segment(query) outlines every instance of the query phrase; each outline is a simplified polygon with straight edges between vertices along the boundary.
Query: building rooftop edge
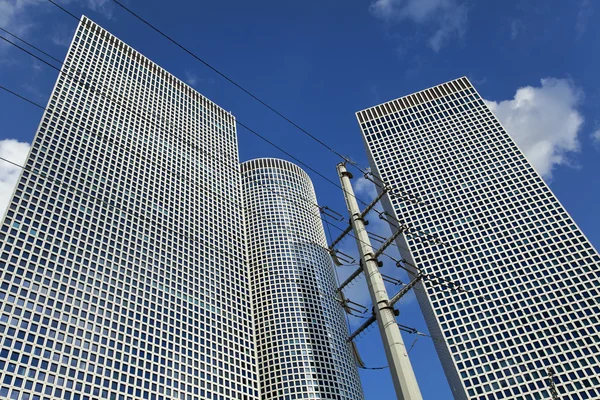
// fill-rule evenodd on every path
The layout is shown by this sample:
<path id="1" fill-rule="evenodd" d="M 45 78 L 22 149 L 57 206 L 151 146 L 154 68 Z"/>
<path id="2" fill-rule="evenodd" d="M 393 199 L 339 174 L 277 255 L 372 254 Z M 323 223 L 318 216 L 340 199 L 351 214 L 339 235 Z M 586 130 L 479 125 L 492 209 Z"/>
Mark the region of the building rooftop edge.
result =
<path id="1" fill-rule="evenodd" d="M 166 69 L 162 67 L 156 62 L 132 46 L 109 31 L 101 25 L 96 22 L 84 14 L 81 14 L 80 21 L 80 25 L 87 21 L 86 20 L 103 30 L 107 34 L 113 37 L 125 45 L 131 48 L 135 52 L 146 59 L 153 64 L 158 68 L 176 80 L 196 93 L 203 98 L 208 102 L 219 108 L 236 120 L 235 116 L 231 112 L 227 110 L 210 99 Z"/>
<path id="2" fill-rule="evenodd" d="M 404 96 L 380 103 L 355 112 L 356 116 L 368 110 L 394 102 L 411 97 L 412 96 L 426 92 L 426 91 L 441 87 L 462 80 L 468 82 L 471 87 L 473 86 L 469 80 L 466 76 L 462 76 L 433 86 L 416 92 L 410 93 Z"/>
<path id="3" fill-rule="evenodd" d="M 265 161 L 266 163 L 271 162 L 281 162 L 281 163 L 292 167 L 296 169 L 308 177 L 312 183 L 312 180 L 306 171 L 302 168 L 296 164 L 287 160 L 279 158 L 273 157 L 260 157 L 256 158 L 240 162 L 240 167 L 242 172 L 245 170 L 249 170 L 249 166 L 254 163 L 257 163 L 261 161 Z M 274 164 L 273 167 L 277 167 Z"/>

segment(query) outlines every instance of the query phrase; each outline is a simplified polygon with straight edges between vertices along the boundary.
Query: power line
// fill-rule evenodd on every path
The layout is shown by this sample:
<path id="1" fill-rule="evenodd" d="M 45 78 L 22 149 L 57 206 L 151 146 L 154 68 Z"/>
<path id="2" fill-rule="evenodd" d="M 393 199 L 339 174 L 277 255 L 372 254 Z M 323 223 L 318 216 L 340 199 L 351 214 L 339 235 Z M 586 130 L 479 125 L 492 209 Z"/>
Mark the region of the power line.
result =
<path id="1" fill-rule="evenodd" d="M 267 139 L 266 138 L 239 121 L 237 123 L 282 152 L 292 158 L 299 163 L 317 174 L 324 179 L 341 189 L 341 186 L 340 186 L 322 174 Z M 62 73 L 72 80 L 82 84 L 83 81 L 78 80 L 76 77 L 57 67 L 51 64 L 24 48 L 0 36 L 1 39 L 16 47 L 26 53 L 61 73 Z M 130 108 L 123 104 L 122 104 L 107 96 L 102 92 L 86 84 L 87 89 L 97 93 L 103 97 L 119 106 L 123 107 L 137 116 L 145 120 L 147 119 L 136 113 Z M 49 111 L 42 106 L 16 93 L 5 88 L 3 89 L 42 109 Z M 222 162 L 222 160 L 205 151 L 204 154 L 212 157 L 217 161 Z M 47 54 L 40 49 L 28 43 L 34 49 L 44 54 Z M 0 28 L 16 38 L 21 40 L 19 37 L 1 28 Z M 63 62 L 59 61 L 64 67 L 66 67 Z M 199 147 L 198 150 L 202 151 Z"/>
<path id="2" fill-rule="evenodd" d="M 389 369 L 389 366 L 385 365 L 387 366 L 373 367 L 359 366 L 361 365 L 358 366 L 359 369 L 368 370 L 382 370 Z"/>
<path id="3" fill-rule="evenodd" d="M 143 23 L 201 63 L 259 103 L 296 128 L 327 149 L 342 159 L 347 161 L 347 158 L 317 137 L 303 128 L 269 104 L 222 72 L 211 64 L 206 61 L 168 35 L 148 21 L 123 4 L 116 0 L 113 0 L 116 4 Z M 75 15 L 51 0 L 47 0 L 51 3 L 59 8 L 78 21 L 81 19 L 75 16 Z M 249 130 L 250 129 L 240 123 L 244 127 Z"/>
<path id="4" fill-rule="evenodd" d="M 158 28 L 151 23 L 117 0 L 113 0 L 116 4 L 156 32 L 178 47 L 216 73 L 230 83 L 267 108 L 281 118 L 286 121 L 337 156 L 344 160 L 348 159 L 320 139 L 306 130 L 269 104 L 257 96 L 212 65 L 181 44 Z"/>
<path id="5" fill-rule="evenodd" d="M 343 190 L 341 186 L 301 160 L 291 154 L 265 137 L 238 120 L 236 120 L 237 123 L 253 134 L 277 149 L 303 166 L 316 174 L 339 189 Z M 14 46 L 43 63 L 49 66 L 59 72 L 64 74 L 72 80 L 82 84 L 84 80 L 78 80 L 75 76 L 68 73 L 61 68 L 59 68 L 51 64 L 24 48 L 0 36 L 1 39 Z M 98 90 L 86 83 L 86 88 L 97 93 L 117 105 L 122 107 L 145 120 L 147 119 L 136 113 L 130 108 L 122 104 L 107 96 L 102 92 Z M 34 49 L 46 55 L 47 53 L 35 46 L 27 42 L 22 41 Z M 19 40 L 23 40 L 22 39 L 6 30 L 2 28 L 1 29 Z M 67 67 L 63 62 L 59 61 L 63 67 Z M 204 152 L 207 156 L 212 156 L 212 154 Z M 219 162 L 221 160 L 215 157 Z M 117 93 L 117 97 L 121 97 Z M 41 107 L 37 103 L 36 106 Z M 100 87 L 102 85 L 96 85 Z"/>
<path id="6" fill-rule="evenodd" d="M 170 36 L 153 24 L 128 7 L 118 0 L 113 0 L 113 2 L 154 31 L 207 67 L 214 72 L 259 103 L 306 135 L 326 149 L 351 165 L 366 176 L 369 172 L 350 160 L 318 137 L 299 125 L 274 107 L 263 100 L 236 81 L 205 60 Z M 419 197 L 409 193 L 400 188 L 396 188 L 402 193 L 410 198 L 419 200 L 418 203 L 436 208 L 428 203 L 422 202 Z M 357 198 L 363 205 L 368 204 Z M 78 20 L 80 20 L 71 13 L 68 13 Z M 52 3 L 56 5 L 52 0 L 47 0 Z"/>
<path id="7" fill-rule="evenodd" d="M 315 141 L 342 159 L 348 161 L 348 159 L 334 149 L 287 117 L 276 109 L 223 73 L 203 59 L 198 56 L 152 24 L 124 5 L 117 0 L 113 0 L 116 4 L 148 26 L 152 29 L 203 64 L 214 72 L 258 102 L 308 136 Z M 274 146 L 284 153 L 311 170 L 321 176 L 322 175 L 286 152 L 265 138 L 259 136 L 268 143 Z M 80 20 L 76 16 L 57 4 L 51 0 L 48 1 L 67 13 L 75 19 Z M 238 123 L 252 133 L 257 133 L 238 121 Z M 354 163 L 350 164 L 365 174 L 365 171 Z M 419 204 L 428 205 L 427 203 L 420 202 Z M 327 177 L 326 180 L 330 181 Z"/>
<path id="8" fill-rule="evenodd" d="M 0 84 L 0 89 L 4 90 L 9 93 L 49 113 L 53 113 L 53 111 L 48 109 L 37 103 L 5 87 Z M 313 203 L 301 204 L 286 196 L 282 196 L 281 192 L 278 192 L 268 189 L 276 195 L 288 201 L 297 206 L 303 206 L 307 207 L 311 205 L 318 208 L 318 205 Z M 36 174 L 36 172 L 25 166 L 16 163 L 4 158 L 0 157 L 0 159 L 26 171 Z M 90 195 L 87 196 L 116 209 L 125 212 L 125 210 L 116 206 L 112 206 L 107 202 L 101 198 Z M 66 185 L 69 189 L 73 189 L 78 192 L 79 195 L 86 194 L 74 187 L 67 185 L 62 182 L 58 181 L 62 186 Z M 136 218 L 144 219 L 139 214 L 128 212 L 126 212 Z M 115 144 L 112 140 L 103 136 L 100 138 L 111 144 Z M 51 180 L 56 181 L 54 178 L 38 173 L 38 175 Z M 328 251 L 328 247 L 323 246 L 317 243 L 312 243 Z M 244 207 L 243 205 L 239 204 L 229 198 L 228 200 L 240 207 Z M 146 159 L 138 154 L 137 156 L 150 163 L 152 163 L 152 161 Z M 73 125 L 82 127 L 82 124 L 73 123 Z M 332 223 L 331 226 L 341 229 Z M 290 232 L 296 233 L 288 229 L 282 227 Z M 181 234 L 182 236 L 189 238 L 187 235 Z M 327 221 L 321 217 L 320 217 L 323 221 Z M 173 230 L 171 231 L 177 234 L 177 232 Z M 156 163 L 153 163 L 157 166 L 160 166 Z M 120 147 L 115 145 L 118 149 Z"/>
<path id="9" fill-rule="evenodd" d="M 46 179 L 60 186 L 63 186 L 72 191 L 79 192 L 78 194 L 98 201 L 105 204 L 107 206 L 131 215 L 139 219 L 144 220 L 145 218 L 139 215 L 133 215 L 133 213 L 128 210 L 112 205 L 99 197 L 93 196 L 63 182 L 59 181 L 53 177 L 36 171 L 26 166 L 21 165 L 15 162 L 0 156 L 0 160 L 1 160 L 32 174 Z M 433 337 L 424 333 L 420 332 L 415 329 L 400 325 L 403 329 L 405 331 L 412 334 L 416 334 L 429 337 L 433 339 Z M 192 239 L 188 236 L 185 236 L 186 239 Z M 363 318 L 363 316 L 353 315 L 354 316 Z M 5 89 L 1 85 L 0 89 Z M 173 229 L 172 233 L 177 233 Z M 204 244 L 209 244 L 208 242 Z"/>
<path id="10" fill-rule="evenodd" d="M 50 58 L 62 64 L 62 61 L 58 59 L 44 51 L 38 48 L 30 43 L 19 37 L 13 34 L 5 29 L 1 27 L 0 26 L 0 30 L 14 38 L 24 43 Z"/>
<path id="11" fill-rule="evenodd" d="M 347 161 L 347 158 L 339 153 L 299 126 L 292 121 L 228 77 L 167 35 L 153 25 L 119 2 L 115 0 L 114 1 L 120 6 L 173 43 L 206 65 L 227 80 L 245 92 L 308 135 L 318 142 L 343 159 Z M 334 186 L 343 191 L 341 186 L 323 174 L 262 135 L 242 122 L 237 119 L 237 123 L 251 133 L 267 143 Z M 0 28 L 5 32 L 33 48 L 57 61 L 64 66 L 64 63 L 35 46 L 27 42 L 3 28 Z M 49 66 L 60 72 L 65 72 L 43 60 L 32 53 L 0 36 L 0 38 L 6 41 Z M 52 4 L 78 21 L 81 20 L 63 7 L 51 0 L 47 0 Z M 434 235 L 426 234 L 433 237 L 432 241 L 436 244 L 447 245 Z M 357 166 L 353 163 L 351 163 L 367 177 L 368 173 Z M 364 205 L 369 204 L 352 194 L 356 199 Z M 374 211 L 381 215 L 385 213 L 378 210 L 373 207 Z M 412 230 L 418 233 L 423 233 L 413 227 Z M 409 197 L 416 197 L 408 194 Z M 393 246 L 398 246 L 394 242 Z M 72 79 L 76 79 L 68 75 Z"/>
<path id="12" fill-rule="evenodd" d="M 19 94 L 3 86 L 0 86 L 0 89 L 2 89 L 15 96 L 39 108 L 43 110 L 45 110 L 47 109 L 43 106 Z"/>
<path id="13" fill-rule="evenodd" d="M 327 181 L 343 191 L 342 187 L 289 153 L 266 138 L 242 123 L 238 119 L 237 123 L 244 127 L 252 133 L 287 155 L 289 156 L 302 165 L 314 172 Z M 73 81 L 77 82 L 81 85 L 83 85 L 84 81 L 78 79 L 64 70 L 64 67 L 68 67 L 64 63 L 59 61 L 62 64 L 63 68 L 59 68 L 49 63 L 31 52 L 1 36 L 0 39 L 5 41 L 54 69 L 63 74 Z M 104 98 L 123 108 L 142 119 L 147 120 L 144 116 L 137 113 L 126 105 L 120 103 L 87 83 L 85 85 L 86 89 L 97 93 Z M 206 155 L 211 157 L 221 163 L 224 162 L 220 159 L 215 157 L 211 154 L 207 152 L 202 152 Z M 45 54 L 47 53 L 33 45 L 29 44 L 33 49 Z M 22 40 L 17 36 L 7 31 L 6 31 L 17 39 Z M 365 204 L 363 201 L 357 198 L 357 200 Z M 99 87 L 103 86 L 95 84 Z M 123 97 L 118 95 L 117 95 L 117 97 Z M 224 165 L 228 168 L 230 166 Z M 202 151 L 199 147 L 198 150 Z M 376 210 L 374 210 L 377 212 L 382 213 Z M 110 89 L 107 90 L 112 92 Z M 41 108 L 38 104 L 37 106 Z"/>
<path id="14" fill-rule="evenodd" d="M 329 237 L 329 240 L 330 244 L 333 239 L 331 234 L 331 230 L 329 222 L 325 219 L 321 219 L 324 221 L 327 228 L 327 233 Z M 334 269 L 337 287 L 340 287 L 340 282 L 339 275 L 337 269 L 333 263 L 331 263 L 333 269 Z M 344 312 L 348 331 L 348 335 L 350 332 L 350 322 L 349 317 L 347 312 Z M 342 311 L 344 311 L 344 305 L 342 305 Z M 342 299 L 341 300 L 345 299 L 341 295 Z"/>
<path id="15" fill-rule="evenodd" d="M 59 181 L 53 177 L 36 171 L 0 156 L 0 160 L 4 161 L 25 171 L 49 180 L 51 182 L 75 192 L 80 195 L 96 200 L 103 204 L 108 208 L 112 208 L 123 212 L 141 220 L 145 220 L 146 218 L 140 215 L 111 204 L 105 200 L 89 194 L 63 182 Z M 443 339 L 434 338 L 430 335 L 418 331 L 414 328 L 411 328 L 404 325 L 398 324 L 401 330 L 411 334 L 429 337 L 435 341 L 443 341 Z M 188 240 L 200 242 L 199 240 L 195 240 L 190 236 L 180 233 L 165 226 L 166 229 L 170 229 L 173 233 L 178 234 L 178 233 Z M 362 367 L 360 368 L 374 370 L 388 368 L 386 367 Z M 4 88 L 2 85 L 0 88 L 7 91 L 12 94 L 17 95 L 17 94 Z M 31 103 L 43 109 L 43 107 L 31 101 Z M 204 244 L 210 247 L 210 243 L 206 242 Z M 363 316 L 352 315 L 357 317 L 361 317 Z M 347 319 L 348 327 L 349 325 L 349 320 Z M 18 97 L 28 100 L 21 96 Z M 330 223 L 325 220 L 328 225 Z M 331 225 L 335 227 L 332 223 Z"/>
<path id="16" fill-rule="evenodd" d="M 57 185 L 62 186 L 80 196 L 86 196 L 91 199 L 95 200 L 107 207 L 123 212 L 131 216 L 135 219 L 146 220 L 147 217 L 127 209 L 110 204 L 110 202 L 99 196 L 94 196 L 79 189 L 74 186 L 70 185 L 51 176 L 35 170 L 28 166 L 24 166 L 0 156 L 0 160 L 7 162 L 16 167 L 28 172 L 46 179 Z M 49 113 L 53 112 L 47 109 L 39 104 L 19 94 L 0 85 L 0 89 L 4 90 L 9 93 Z M 185 233 L 176 231 L 175 229 L 165 226 L 164 228 L 171 231 L 173 234 L 178 235 L 193 242 L 197 242 L 209 245 L 209 242 L 203 242 L 190 236 Z M 240 207 L 245 207 L 242 205 L 230 199 L 228 200 Z M 78 124 L 74 123 L 73 125 L 82 127 L 82 124 Z M 108 143 L 114 143 L 111 139 L 107 139 Z M 210 248 L 217 250 L 217 248 L 213 246 Z M 143 158 L 139 154 L 138 157 Z"/>
<path id="17" fill-rule="evenodd" d="M 20 46 L 12 42 L 1 36 L 0 35 L 0 39 L 1 39 L 7 42 L 40 61 L 61 73 L 62 73 L 72 80 L 79 82 L 80 85 L 83 85 L 83 81 L 77 79 L 63 70 L 51 64 L 34 54 Z M 86 89 L 96 92 L 101 96 L 109 100 L 131 112 L 133 114 L 145 119 L 144 117 L 137 114 L 132 110 L 126 106 L 121 104 L 113 99 L 107 96 L 102 92 L 94 88 L 88 84 L 86 84 Z M 14 92 L 7 89 L 3 88 L 4 90 L 21 98 L 38 107 L 48 111 L 43 107 L 37 104 Z M 271 144 L 275 147 L 287 154 L 289 154 L 282 149 L 278 146 L 267 140 L 267 142 Z M 344 230 L 333 224 L 330 225 L 341 231 L 345 231 Z M 434 276 L 436 275 L 429 274 L 429 277 L 433 276 L 434 278 L 442 280 L 443 278 Z M 326 179 L 335 185 L 336 187 L 340 188 L 342 187 L 328 179 Z M 250 130 L 254 134 L 262 138 L 256 131 Z M 382 254 L 394 260 L 393 258 L 383 252 Z M 41 52 L 43 52 L 36 47 L 32 45 L 31 46 L 35 49 Z M 306 165 L 299 160 L 297 161 L 305 165 Z M 354 237 L 353 235 L 349 234 L 349 236 Z M 209 152 L 205 154 L 210 155 Z M 324 176 L 323 175 L 319 173 L 320 176 Z M 48 0 L 54 4 L 51 0 Z M 220 161 L 220 159 L 214 158 Z M 243 126 L 248 129 L 245 125 Z M 356 198 L 363 203 L 361 200 Z M 62 63 L 64 67 L 64 63 L 60 62 Z M 457 284 L 456 286 L 460 288 Z M 239 121 L 236 122 L 240 123 Z"/>
<path id="18" fill-rule="evenodd" d="M 126 213 L 134 217 L 144 220 L 145 218 L 138 214 L 119 207 L 110 205 L 110 203 L 101 198 L 87 194 L 80 190 L 63 182 L 59 181 L 54 178 L 41 173 L 37 173 L 29 167 L 23 166 L 1 157 L 0 160 L 6 161 L 15 166 L 31 173 L 36 174 L 75 191 L 78 195 L 85 195 L 104 204 L 104 205 Z M 297 200 L 304 200 L 304 203 L 299 203 L 295 200 L 283 195 L 281 191 L 276 191 L 270 187 L 265 188 L 277 196 L 297 206 L 307 207 L 311 206 L 315 207 L 314 212 L 320 206 L 301 197 Z M 54 112 L 31 100 L 1 85 L 0 89 L 4 90 L 9 93 L 49 113 L 54 113 Z M 123 148 L 116 145 L 112 139 L 108 138 L 104 135 L 98 136 L 100 140 L 113 145 L 118 148 Z M 319 215 L 320 219 L 327 224 L 339 230 L 343 230 L 342 228 L 328 221 Z M 145 161 L 158 167 L 158 164 L 138 154 L 135 154 L 140 158 Z M 171 229 L 172 232 L 190 240 L 188 235 L 176 231 Z M 329 252 L 329 248 L 316 243 L 312 243 L 325 250 Z M 227 199 L 241 208 L 245 206 L 230 199 Z M 73 125 L 83 128 L 83 123 L 73 123 Z M 280 227 L 290 232 L 295 234 L 295 232 L 284 227 Z M 224 165 L 227 169 L 231 167 Z M 219 158 L 214 159 L 221 161 Z M 183 177 L 182 180 L 187 181 Z"/>
<path id="19" fill-rule="evenodd" d="M 72 17 L 76 20 L 78 21 L 81 19 L 69 11 L 58 4 L 51 0 L 48 0 L 49 2 L 57 7 Z"/>
<path id="20" fill-rule="evenodd" d="M 366 170 L 359 167 L 356 163 L 352 162 L 345 156 L 340 153 L 313 134 L 303 128 L 288 117 L 250 91 L 208 62 L 187 48 L 132 10 L 117 0 L 113 0 L 117 5 L 130 14 L 172 43 L 197 60 L 227 81 L 245 93 L 256 101 L 299 130 L 343 160 L 348 162 L 363 174 L 367 174 Z M 52 4 L 69 15 L 76 20 L 80 22 L 80 19 L 72 13 L 52 0 L 47 0 Z M 297 161 L 322 177 L 320 173 L 307 166 L 296 158 L 293 159 Z M 243 124 L 239 121 L 236 122 L 252 133 L 256 134 L 255 132 Z M 364 205 L 369 204 L 357 197 L 357 200 Z M 261 138 L 271 145 L 275 144 L 262 137 Z M 328 178 L 323 178 L 325 179 L 331 182 Z M 285 154 L 292 156 L 284 151 Z"/>

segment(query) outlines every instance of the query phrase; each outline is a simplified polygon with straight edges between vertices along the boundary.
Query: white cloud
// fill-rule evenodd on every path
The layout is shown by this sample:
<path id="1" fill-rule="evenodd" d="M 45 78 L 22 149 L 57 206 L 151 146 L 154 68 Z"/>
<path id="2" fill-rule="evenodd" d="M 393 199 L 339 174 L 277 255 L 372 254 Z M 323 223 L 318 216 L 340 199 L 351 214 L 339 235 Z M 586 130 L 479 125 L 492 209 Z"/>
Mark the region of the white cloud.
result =
<path id="1" fill-rule="evenodd" d="M 21 168 L 0 159 L 0 214 L 3 215 L 11 199 L 15 185 L 20 175 Z M 5 158 L 19 165 L 24 165 L 30 147 L 29 143 L 20 142 L 13 139 L 7 139 L 3 140 L 0 140 L 0 157 Z"/>
<path id="2" fill-rule="evenodd" d="M 416 24 L 426 27 L 433 27 L 433 32 L 428 41 L 430 47 L 435 51 L 438 52 L 449 39 L 454 36 L 462 37 L 466 31 L 468 8 L 457 0 L 375 0 L 371 3 L 370 10 L 373 15 L 387 22 L 398 22 L 411 21 Z"/>
<path id="3" fill-rule="evenodd" d="M 369 201 L 373 199 L 377 196 L 377 192 L 375 184 L 371 181 L 367 179 L 363 176 L 360 176 L 356 181 L 353 186 L 355 191 L 355 194 L 360 197 L 361 195 L 369 197 L 365 201 Z"/>
<path id="4" fill-rule="evenodd" d="M 570 163 L 570 155 L 580 150 L 578 135 L 585 119 L 577 109 L 583 97 L 583 93 L 568 80 L 550 78 L 542 79 L 540 87 L 527 86 L 518 89 L 513 99 L 499 102 L 485 101 L 490 108 L 499 119 L 533 166 L 545 178 L 550 180 L 554 166 Z"/>

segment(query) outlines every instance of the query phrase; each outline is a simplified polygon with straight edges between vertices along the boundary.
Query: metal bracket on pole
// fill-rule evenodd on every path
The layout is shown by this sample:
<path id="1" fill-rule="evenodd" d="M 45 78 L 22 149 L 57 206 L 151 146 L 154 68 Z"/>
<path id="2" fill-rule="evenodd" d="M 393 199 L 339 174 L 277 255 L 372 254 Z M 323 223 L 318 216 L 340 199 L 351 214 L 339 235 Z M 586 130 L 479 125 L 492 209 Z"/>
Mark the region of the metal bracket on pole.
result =
<path id="1" fill-rule="evenodd" d="M 372 232 L 368 232 L 369 235 L 371 239 L 377 242 L 382 243 L 386 243 L 384 242 L 388 239 L 386 237 L 376 234 Z"/>
<path id="2" fill-rule="evenodd" d="M 373 315 L 366 321 L 349 336 L 347 340 L 348 342 L 352 341 L 373 323 L 376 321 L 376 317 Z"/>
<path id="3" fill-rule="evenodd" d="M 345 264 L 353 263 L 355 260 L 351 256 L 340 251 L 339 250 L 329 249 L 329 253 L 332 258 L 334 262 L 337 266 L 341 266 Z"/>
<path id="4" fill-rule="evenodd" d="M 352 301 L 346 298 L 343 292 L 339 292 L 339 294 L 340 298 L 336 300 L 338 300 L 344 309 L 346 313 L 351 314 L 352 314 L 352 311 L 363 314 L 367 311 L 367 308 L 360 304 Z M 349 305 L 353 305 L 358 307 L 352 307 Z M 356 308 L 359 307 L 361 308 Z"/>
<path id="5" fill-rule="evenodd" d="M 321 206 L 323 207 L 319 207 L 319 210 L 322 214 L 339 221 L 343 221 L 344 217 L 340 214 L 333 210 L 327 206 Z"/>
<path id="6" fill-rule="evenodd" d="M 363 272 L 363 264 L 362 259 L 360 262 L 360 266 L 343 282 L 339 285 L 338 291 L 342 290 L 357 277 Z M 376 261 L 379 267 L 383 266 L 382 262 L 373 257 L 366 261 Z"/>
<path id="7" fill-rule="evenodd" d="M 400 280 L 387 275 L 382 274 L 382 277 L 384 281 L 395 285 L 400 285 L 404 283 Z"/>

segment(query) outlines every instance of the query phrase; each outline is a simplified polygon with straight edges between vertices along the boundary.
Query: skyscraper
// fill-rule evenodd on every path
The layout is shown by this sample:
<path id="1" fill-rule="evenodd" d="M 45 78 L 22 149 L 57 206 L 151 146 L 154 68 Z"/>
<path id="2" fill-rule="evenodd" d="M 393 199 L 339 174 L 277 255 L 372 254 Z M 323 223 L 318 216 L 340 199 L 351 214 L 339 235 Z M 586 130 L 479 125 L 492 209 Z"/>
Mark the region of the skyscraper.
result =
<path id="1" fill-rule="evenodd" d="M 253 325 L 245 257 L 244 217 L 234 117 L 85 17 L 82 17 L 36 134 L 27 162 L 1 228 L 0 277 L 0 397 L 14 399 L 258 399 Z"/>
<path id="2" fill-rule="evenodd" d="M 337 286 L 314 190 L 309 176 L 297 166 L 287 161 L 275 159 L 255 159 L 241 165 L 243 190 L 246 206 L 246 220 L 248 235 L 248 254 L 255 319 L 259 377 L 262 400 L 325 399 L 353 400 L 363 398 L 355 360 L 346 339 L 348 334 L 341 305 L 337 300 Z"/>
<path id="3" fill-rule="evenodd" d="M 456 292 L 425 282 L 416 293 L 431 334 L 446 340 L 434 343 L 456 399 L 551 399 L 548 377 L 553 373 L 555 385 L 561 399 L 588 399 L 600 397 L 599 298 L 600 257 L 542 179 L 536 172 L 466 78 L 461 78 L 450 82 L 358 112 L 357 116 L 369 155 L 372 169 L 395 193 L 384 198 L 384 207 L 388 213 L 407 225 L 442 239 L 445 245 L 435 245 L 409 234 L 399 240 L 403 258 L 425 272 L 460 283 L 471 292 Z M 405 202 L 401 190 L 417 195 L 421 202 Z"/>

